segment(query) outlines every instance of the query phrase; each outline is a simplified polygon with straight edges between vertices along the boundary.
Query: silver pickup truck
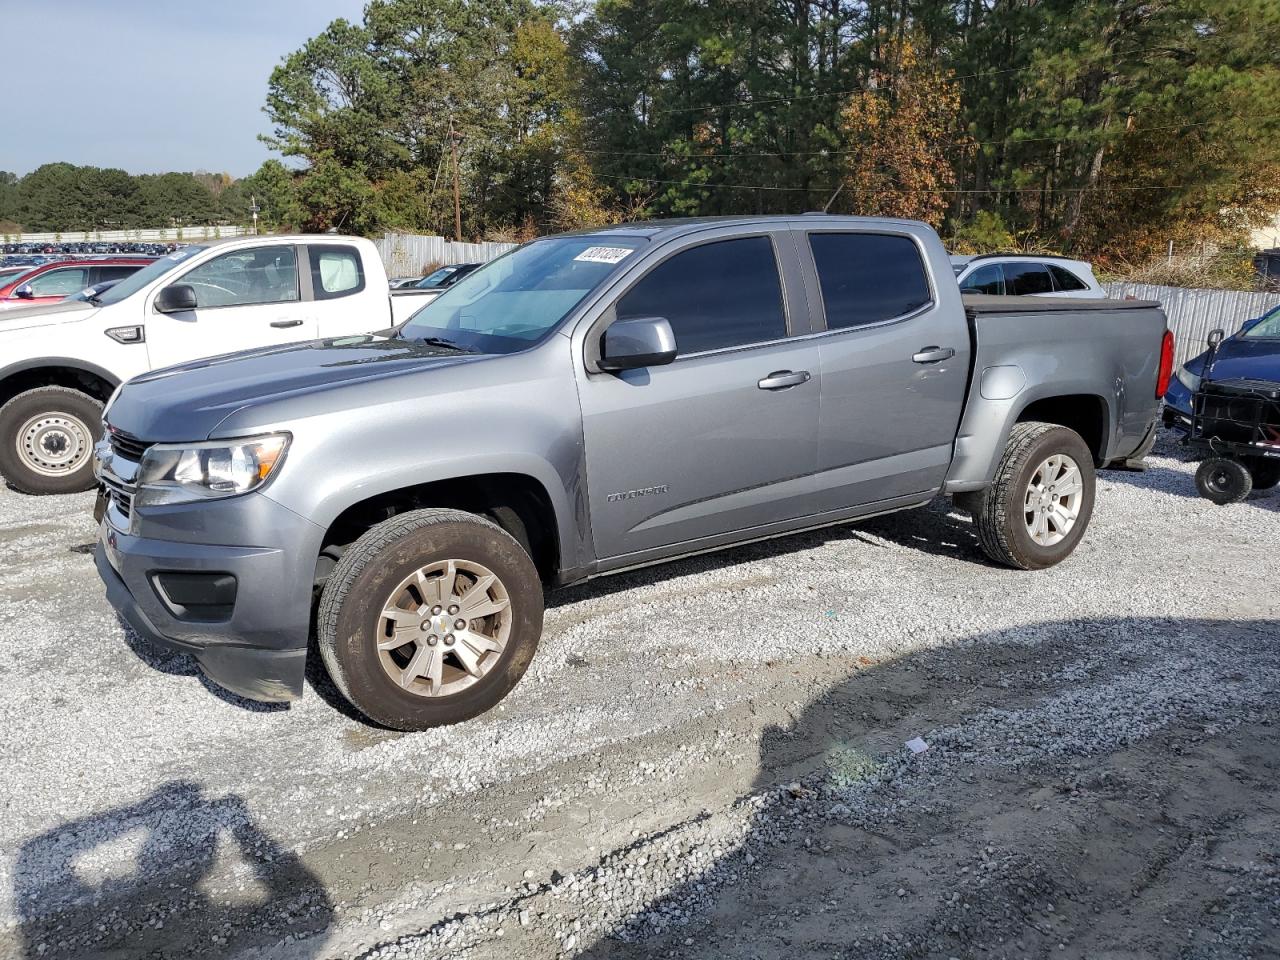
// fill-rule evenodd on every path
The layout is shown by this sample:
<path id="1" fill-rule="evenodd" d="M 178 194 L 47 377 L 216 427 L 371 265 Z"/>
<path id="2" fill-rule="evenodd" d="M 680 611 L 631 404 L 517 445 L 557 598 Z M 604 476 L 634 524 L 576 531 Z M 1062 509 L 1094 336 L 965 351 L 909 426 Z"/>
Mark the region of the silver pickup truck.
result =
<path id="1" fill-rule="evenodd" d="M 480 269 L 386 335 L 332 339 L 213 358 L 142 375 L 120 388 L 106 410 L 106 435 L 96 449 L 101 525 L 96 560 L 111 602 L 138 633 L 167 648 L 190 652 L 212 680 L 251 699 L 284 700 L 300 697 L 313 616 L 323 664 L 343 695 L 375 722 L 406 730 L 462 721 L 495 706 L 522 677 L 540 640 L 545 589 L 693 553 L 926 504 L 942 493 L 972 513 L 981 545 L 995 562 L 1022 569 L 1044 568 L 1067 558 L 1084 534 L 1094 508 L 1095 469 L 1144 456 L 1172 366 L 1172 340 L 1157 306 L 1136 302 L 961 297 L 943 244 L 919 222 L 828 215 L 636 223 L 535 240 Z"/>

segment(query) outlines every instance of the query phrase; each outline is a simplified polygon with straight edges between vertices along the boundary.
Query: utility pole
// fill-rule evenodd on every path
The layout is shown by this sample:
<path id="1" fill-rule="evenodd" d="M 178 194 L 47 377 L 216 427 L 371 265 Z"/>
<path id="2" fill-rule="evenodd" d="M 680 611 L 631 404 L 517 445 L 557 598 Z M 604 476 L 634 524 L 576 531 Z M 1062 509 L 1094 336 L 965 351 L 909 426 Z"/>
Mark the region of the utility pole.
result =
<path id="1" fill-rule="evenodd" d="M 255 196 L 251 194 L 251 205 L 250 209 L 252 214 L 253 224 L 253 235 L 258 235 L 258 215 L 261 208 L 257 205 Z"/>
<path id="2" fill-rule="evenodd" d="M 452 117 L 450 120 L 449 137 L 451 146 L 453 167 L 455 222 L 455 242 L 462 242 L 461 223 L 460 194 L 460 179 L 458 149 L 458 144 L 463 136 L 454 129 Z"/>

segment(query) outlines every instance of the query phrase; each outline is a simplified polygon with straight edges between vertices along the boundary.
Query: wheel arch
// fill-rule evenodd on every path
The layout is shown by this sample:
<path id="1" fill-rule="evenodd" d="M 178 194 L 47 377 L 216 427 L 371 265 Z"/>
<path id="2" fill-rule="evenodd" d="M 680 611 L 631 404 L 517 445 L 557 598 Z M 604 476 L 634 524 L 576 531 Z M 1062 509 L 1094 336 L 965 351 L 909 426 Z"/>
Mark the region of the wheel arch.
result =
<path id="1" fill-rule="evenodd" d="M 19 362 L 0 369 L 0 407 L 14 397 L 31 389 L 47 386 L 59 386 L 78 390 L 105 403 L 120 383 L 119 379 L 103 368 L 89 362 L 77 359 L 52 357 Z"/>
<path id="2" fill-rule="evenodd" d="M 381 491 L 346 505 L 326 527 L 317 556 L 316 581 L 321 583 L 337 563 L 345 549 L 371 527 L 400 513 L 429 507 L 450 508 L 487 517 L 516 539 L 530 554 L 544 582 L 553 583 L 560 571 L 562 547 L 556 506 L 545 483 L 528 473 L 497 472 L 455 476 Z"/>
<path id="3" fill-rule="evenodd" d="M 1093 455 L 1095 467 L 1101 467 L 1106 460 L 1109 441 L 1113 431 L 1109 406 L 1105 398 L 1096 394 L 1079 393 L 1055 395 L 1036 398 L 1022 406 L 1012 423 L 1033 422 L 1045 422 L 1067 427 L 1081 436 Z"/>

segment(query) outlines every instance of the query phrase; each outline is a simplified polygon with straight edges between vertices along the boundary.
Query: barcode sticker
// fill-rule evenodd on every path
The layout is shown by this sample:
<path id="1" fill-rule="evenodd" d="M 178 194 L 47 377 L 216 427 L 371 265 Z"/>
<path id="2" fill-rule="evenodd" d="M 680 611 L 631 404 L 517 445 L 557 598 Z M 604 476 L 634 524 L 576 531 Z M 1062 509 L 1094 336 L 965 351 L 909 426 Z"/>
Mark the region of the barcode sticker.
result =
<path id="1" fill-rule="evenodd" d="M 629 248 L 601 246 L 594 246 L 586 249 L 575 257 L 575 261 L 594 262 L 612 264 L 620 262 L 633 251 Z"/>

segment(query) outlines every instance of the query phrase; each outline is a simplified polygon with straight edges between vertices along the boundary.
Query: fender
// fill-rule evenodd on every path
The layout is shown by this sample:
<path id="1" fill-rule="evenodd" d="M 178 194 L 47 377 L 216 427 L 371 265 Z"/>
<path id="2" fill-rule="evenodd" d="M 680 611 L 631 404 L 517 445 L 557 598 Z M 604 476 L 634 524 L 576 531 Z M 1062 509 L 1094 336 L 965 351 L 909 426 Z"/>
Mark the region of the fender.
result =
<path id="1" fill-rule="evenodd" d="M 85 360 L 65 357 L 40 357 L 15 362 L 0 369 L 0 383 L 17 374 L 43 369 L 52 368 L 72 369 L 93 375 L 107 382 L 113 390 L 120 385 L 120 379 L 104 368 Z"/>

